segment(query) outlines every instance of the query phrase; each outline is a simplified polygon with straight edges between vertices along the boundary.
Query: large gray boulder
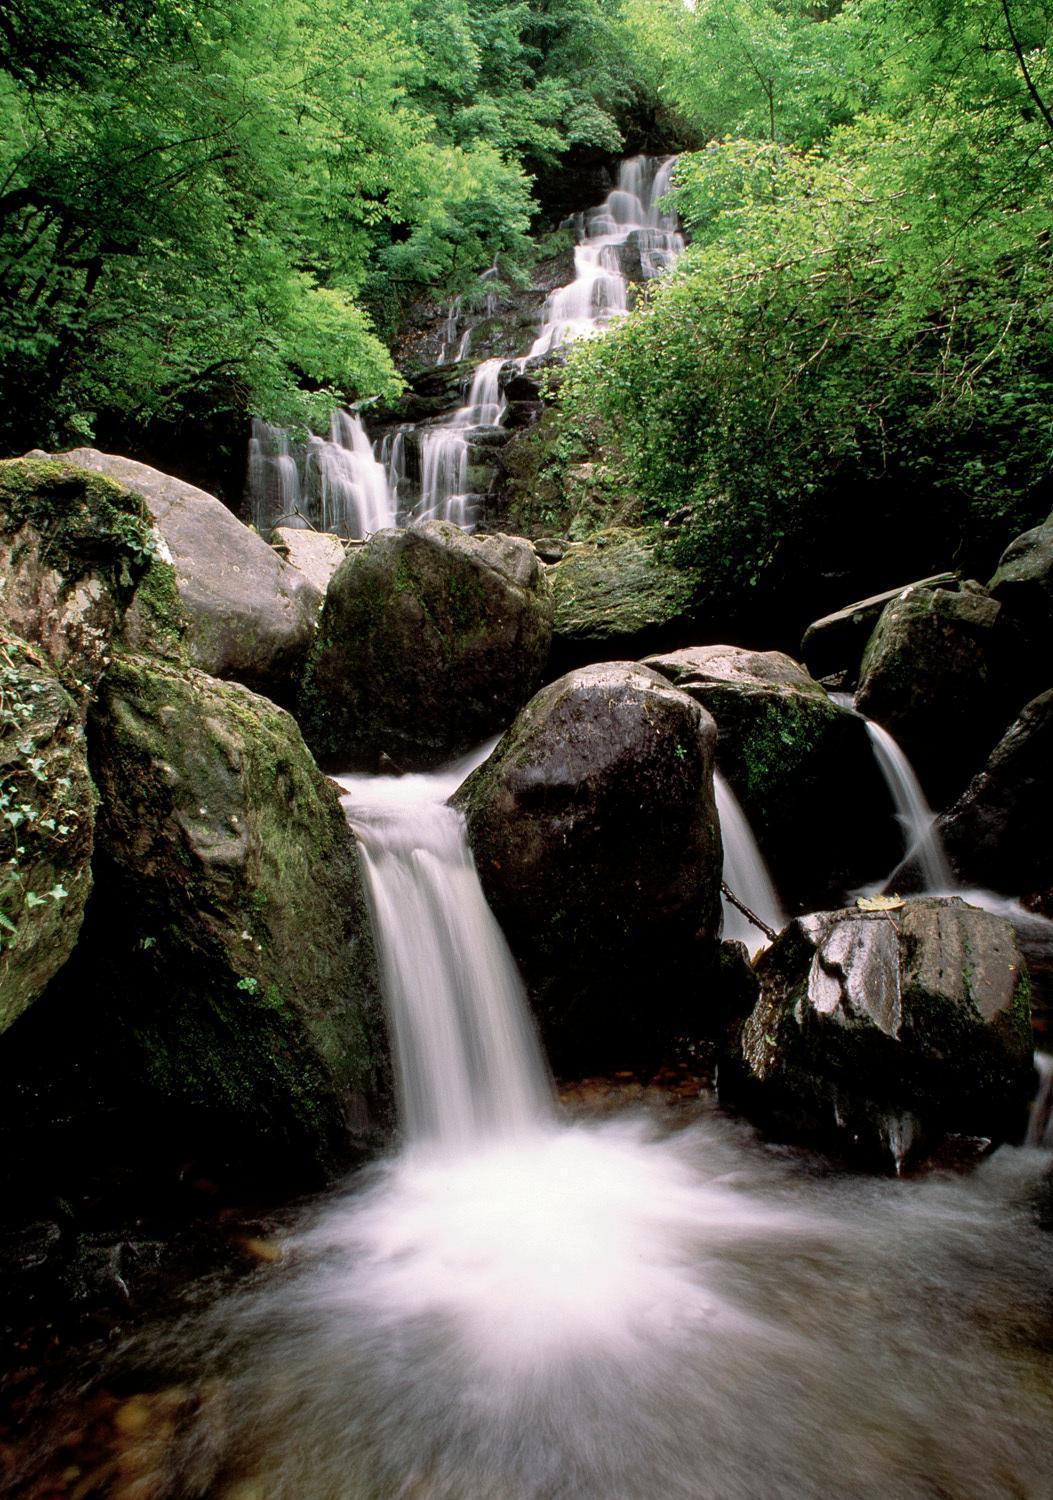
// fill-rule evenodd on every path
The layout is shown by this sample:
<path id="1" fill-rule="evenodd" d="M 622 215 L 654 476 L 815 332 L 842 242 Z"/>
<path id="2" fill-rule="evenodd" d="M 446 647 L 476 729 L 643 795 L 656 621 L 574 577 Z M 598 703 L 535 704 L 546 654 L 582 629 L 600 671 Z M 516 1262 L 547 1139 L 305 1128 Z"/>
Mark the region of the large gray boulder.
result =
<path id="1" fill-rule="evenodd" d="M 1043 894 L 1053 889 L 1053 688 L 1031 701 L 995 747 L 987 763 L 940 822 L 940 832 L 948 854 L 960 878 L 972 884 L 1012 894 Z"/>
<path id="2" fill-rule="evenodd" d="M 338 768 L 375 769 L 384 755 L 402 769 L 427 769 L 450 759 L 503 729 L 541 681 L 551 638 L 552 602 L 546 578 L 529 542 L 506 536 L 469 537 L 449 523 L 432 521 L 404 530 L 379 532 L 348 557 L 331 581 L 300 699 L 299 714 L 306 741 L 325 764 Z"/>
<path id="3" fill-rule="evenodd" d="M 901 839 L 863 721 L 849 710 L 836 705 L 800 664 L 780 652 L 756 652 L 726 644 L 690 648 L 645 658 L 645 662 L 701 704 L 714 719 L 718 728 L 717 762 L 744 811 L 786 905 L 811 908 L 840 899 L 843 892 L 891 867 L 901 850 Z"/>
<path id="4" fill-rule="evenodd" d="M 165 633 L 160 616 L 169 592 L 150 516 L 141 498 L 109 479 L 62 461 L 33 457 L 0 462 L 0 616 L 17 636 L 41 648 L 82 706 L 106 668 L 115 639 L 121 634 L 127 613 L 141 585 L 144 599 L 139 628 L 145 633 Z M 179 638 L 180 622 L 172 618 L 166 628 L 173 641 Z"/>
<path id="5" fill-rule="evenodd" d="M 91 765 L 102 798 L 96 832 L 95 893 L 76 953 L 50 993 L 33 1009 L 20 1044 L 27 1064 L 50 1048 L 49 1075 L 61 1076 L 60 1057 L 91 1082 L 92 1097 L 138 1130 L 163 1117 L 192 1151 L 204 1144 L 229 1159 L 291 1163 L 323 1173 L 341 1165 L 367 1137 L 385 1089 L 385 1048 L 376 968 L 354 845 L 334 788 L 317 769 L 290 715 L 244 687 L 151 658 L 120 656 L 110 666 L 90 717 Z"/>
<path id="6" fill-rule="evenodd" d="M 133 460 L 80 447 L 60 456 L 64 461 L 104 475 L 142 497 L 172 561 L 181 602 L 189 622 L 187 646 L 191 663 L 212 676 L 236 680 L 279 701 L 289 701 L 313 637 L 321 595 L 300 570 L 289 566 L 259 536 L 235 518 L 219 500 L 196 487 Z"/>
<path id="7" fill-rule="evenodd" d="M 720 841 L 712 790 L 715 726 L 699 705 L 651 671 L 632 662 L 587 666 L 548 685 L 529 702 L 486 763 L 469 778 L 458 794 L 484 889 L 524 972 L 557 1067 L 591 1067 L 639 1060 L 688 1016 L 695 1030 L 704 1000 L 701 972 L 719 930 Z"/>
<path id="8" fill-rule="evenodd" d="M 50 663 L 41 653 L 0 626 L 0 1032 L 5 1031 L 40 995 L 69 958 L 77 939 L 90 890 L 95 794 L 88 770 L 86 742 L 79 707 L 60 683 Z"/>
<path id="9" fill-rule="evenodd" d="M 562 671 L 591 662 L 634 657 L 690 639 L 693 619 L 693 579 L 659 558 L 649 534 L 628 527 L 610 528 L 583 542 L 572 544 L 551 574 L 555 601 L 553 648 L 553 668 Z"/>
<path id="10" fill-rule="evenodd" d="M 804 632 L 801 643 L 802 659 L 815 678 L 839 677 L 841 686 L 847 688 L 855 684 L 866 645 L 885 606 L 909 588 L 942 586 L 955 583 L 955 574 L 947 572 L 896 587 L 851 603 L 811 623 Z"/>
<path id="11" fill-rule="evenodd" d="M 976 583 L 964 583 L 959 590 L 912 587 L 887 605 L 867 646 L 855 706 L 891 733 L 911 761 L 933 807 L 944 807 L 957 795 L 984 760 L 1004 727 L 1004 691 L 999 672 L 1000 638 L 997 632 L 1000 604 Z"/>
<path id="12" fill-rule="evenodd" d="M 762 993 L 751 1015 L 737 1028 L 720 1070 L 722 1099 L 745 1112 L 776 1138 L 836 1149 L 872 1165 L 897 1167 L 930 1149 L 949 1133 L 1003 1140 L 1024 1124 L 1033 1079 L 1028 975 L 1010 922 L 954 899 L 921 898 L 896 911 L 864 912 L 853 908 L 797 918 L 758 963 Z"/>

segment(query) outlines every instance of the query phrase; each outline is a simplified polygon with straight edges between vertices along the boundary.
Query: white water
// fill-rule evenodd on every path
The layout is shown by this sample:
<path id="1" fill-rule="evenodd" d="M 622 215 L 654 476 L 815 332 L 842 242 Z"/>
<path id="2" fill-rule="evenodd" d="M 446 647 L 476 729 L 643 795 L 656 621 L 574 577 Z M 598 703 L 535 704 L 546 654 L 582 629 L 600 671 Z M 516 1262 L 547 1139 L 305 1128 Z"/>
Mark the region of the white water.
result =
<path id="1" fill-rule="evenodd" d="M 585 216 L 583 238 L 575 250 L 575 275 L 573 281 L 550 294 L 543 310 L 541 327 L 530 352 L 530 357 L 545 354 L 567 342 L 596 332 L 628 310 L 629 283 L 625 274 L 630 248 L 637 249 L 644 278 L 651 278 L 671 264 L 685 246 L 675 215 L 660 211 L 659 202 L 670 190 L 675 157 L 662 161 L 640 156 L 621 162 L 616 186 L 602 205 Z"/>
<path id="2" fill-rule="evenodd" d="M 474 522 L 478 499 L 467 492 L 472 432 L 500 427 L 507 406 L 498 383 L 503 360 L 496 358 L 481 362 L 474 372 L 466 404 L 439 423 L 419 430 L 421 461 L 421 497 L 417 512 L 418 519 L 445 519 L 466 528 Z"/>
<path id="3" fill-rule="evenodd" d="M 276 525 L 310 523 L 320 530 L 359 539 L 396 524 L 397 500 L 383 465 L 377 459 L 359 416 L 342 410 L 333 411 L 328 439 L 313 434 L 308 437 L 300 465 L 291 453 L 288 433 L 267 423 L 254 422 L 250 449 L 248 478 L 254 524 L 263 535 Z"/>
<path id="4" fill-rule="evenodd" d="M 394 944 L 384 964 L 406 1111 L 407 1149 L 322 1204 L 285 1243 L 285 1263 L 165 1339 L 150 1335 L 147 1361 L 196 1393 L 200 1413 L 173 1456 L 163 1445 L 157 1496 L 235 1500 L 891 1500 L 1000 1500 L 1048 1495 L 1053 1405 L 1049 1366 L 1051 1259 L 1029 1203 L 1051 1161 L 1045 1152 L 1004 1150 L 970 1177 L 898 1183 L 812 1175 L 759 1147 L 748 1130 L 705 1112 L 679 1133 L 643 1114 L 598 1124 L 557 1120 L 515 975 L 475 884 L 459 818 L 441 803 L 469 763 L 439 777 L 343 778 L 352 821 L 362 834 L 380 941 Z"/>
<path id="5" fill-rule="evenodd" d="M 723 880 L 735 895 L 772 929 L 778 933 L 786 923 L 786 916 L 745 814 L 723 776 L 714 772 L 714 789 L 723 849 Z M 722 897 L 724 939 L 742 941 L 752 957 L 767 946 L 768 940 L 761 929 L 751 922 L 731 903 Z"/>

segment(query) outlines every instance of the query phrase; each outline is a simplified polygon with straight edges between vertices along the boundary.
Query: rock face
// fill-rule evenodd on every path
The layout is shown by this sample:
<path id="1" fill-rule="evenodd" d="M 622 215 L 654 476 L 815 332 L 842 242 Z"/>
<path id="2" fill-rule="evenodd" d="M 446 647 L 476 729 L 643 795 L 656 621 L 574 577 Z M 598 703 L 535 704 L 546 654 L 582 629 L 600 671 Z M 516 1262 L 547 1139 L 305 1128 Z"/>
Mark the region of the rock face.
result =
<path id="1" fill-rule="evenodd" d="M 39 652 L 0 626 L 0 1004 L 0 1032 L 5 1029 L 37 999 L 70 956 L 77 938 L 90 888 L 95 796 L 87 766 L 87 749 L 79 708 Z"/>
<path id="2" fill-rule="evenodd" d="M 932 1146 L 950 1132 L 1002 1140 L 1023 1122 L 1032 1082 L 1029 980 L 1009 922 L 953 899 L 918 899 L 895 913 L 864 913 L 851 908 L 796 919 L 760 961 L 761 996 L 749 1018 L 735 1032 L 731 1054 L 721 1065 L 721 1097 L 743 1110 L 777 1138 L 837 1149 L 877 1166 L 897 1165 Z"/>
<path id="3" fill-rule="evenodd" d="M 857 680 L 861 661 L 868 641 L 885 606 L 907 589 L 922 587 L 937 587 L 955 583 L 954 573 L 944 573 L 897 587 L 852 603 L 814 622 L 807 627 L 801 642 L 802 659 L 814 677 L 821 678 L 839 675 L 845 688 L 853 686 Z"/>
<path id="4" fill-rule="evenodd" d="M 565 670 L 591 662 L 633 657 L 690 639 L 692 582 L 685 574 L 657 559 L 652 544 L 639 532 L 625 528 L 605 532 L 588 542 L 575 544 L 552 571 L 555 611 L 553 643 L 553 669 Z"/>
<path id="5" fill-rule="evenodd" d="M 137 586 L 156 567 L 161 570 L 149 516 L 141 499 L 111 480 L 66 463 L 41 457 L 0 462 L 0 615 L 15 634 L 40 648 L 81 701 L 98 682 Z"/>
<path id="6" fill-rule="evenodd" d="M 1041 525 L 1017 537 L 1006 550 L 988 586 L 991 593 L 1002 607 L 1000 624 L 1006 639 L 1006 650 L 1016 693 L 1016 706 L 1050 686 L 1053 681 L 1050 664 L 1053 647 L 1053 519 L 1053 515 Z"/>
<path id="7" fill-rule="evenodd" d="M 119 657 L 104 680 L 91 720 L 91 760 L 102 799 L 96 839 L 96 889 L 77 953 L 54 993 L 27 1018 L 77 1043 L 99 1090 L 114 1093 L 123 1112 L 139 1098 L 145 1119 L 159 1112 L 242 1157 L 290 1159 L 325 1169 L 341 1163 L 368 1126 L 368 1106 L 381 1092 L 383 1046 L 375 966 L 353 844 L 332 785 L 317 771 L 290 716 L 245 688 L 147 658 Z"/>
<path id="8" fill-rule="evenodd" d="M 344 561 L 347 549 L 341 537 L 307 528 L 276 527 L 273 535 L 289 564 L 300 571 L 323 597 L 333 575 Z"/>
<path id="9" fill-rule="evenodd" d="M 541 566 L 528 542 L 504 536 L 471 538 L 449 523 L 433 521 L 402 531 L 383 531 L 346 559 L 331 582 L 300 700 L 300 717 L 308 743 L 326 765 L 375 770 L 383 754 L 403 769 L 426 769 L 458 755 L 503 728 L 538 685 L 548 656 L 553 601 Z"/>
<path id="10" fill-rule="evenodd" d="M 983 770 L 940 822 L 940 830 L 946 850 L 960 878 L 971 883 L 1012 894 L 1045 892 L 1053 886 L 1053 688 L 1031 701 L 996 746 Z"/>
<path id="11" fill-rule="evenodd" d="M 646 658 L 644 662 L 704 706 L 718 727 L 717 762 L 739 801 L 786 904 L 808 908 L 841 898 L 841 893 L 892 866 L 900 850 L 900 838 L 862 719 L 837 705 L 797 662 L 779 652 L 757 652 L 716 644 Z"/>
<path id="12" fill-rule="evenodd" d="M 890 732 L 910 759 L 933 806 L 942 807 L 958 794 L 978 765 L 982 764 L 1004 725 L 1003 690 L 998 678 L 998 602 L 976 584 L 966 584 L 958 591 L 913 587 L 886 606 L 865 652 L 856 702 L 858 709 Z"/>
<path id="13" fill-rule="evenodd" d="M 490 758 L 457 793 L 484 888 L 522 968 L 557 1068 L 635 1061 L 689 1014 L 697 1028 L 697 1007 L 702 1001 L 699 965 L 718 933 L 721 850 L 711 786 L 715 729 L 706 712 L 652 671 L 629 662 L 581 668 L 548 685 L 527 705 Z"/>
<path id="14" fill-rule="evenodd" d="M 187 646 L 192 664 L 213 676 L 236 680 L 281 702 L 289 700 L 313 636 L 321 595 L 301 572 L 282 561 L 261 538 L 236 519 L 218 499 L 191 485 L 132 460 L 81 447 L 61 456 L 64 461 L 107 476 L 142 497 L 171 555 L 181 600 L 189 622 Z"/>

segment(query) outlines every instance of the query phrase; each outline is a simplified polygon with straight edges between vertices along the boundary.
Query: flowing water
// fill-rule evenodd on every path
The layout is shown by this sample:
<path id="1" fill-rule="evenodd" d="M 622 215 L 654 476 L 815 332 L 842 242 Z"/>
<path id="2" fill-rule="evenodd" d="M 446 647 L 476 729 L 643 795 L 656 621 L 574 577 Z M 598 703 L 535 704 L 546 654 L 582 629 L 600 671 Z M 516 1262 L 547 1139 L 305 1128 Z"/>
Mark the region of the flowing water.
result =
<path id="1" fill-rule="evenodd" d="M 319 530 L 359 539 L 396 523 L 396 501 L 385 470 L 377 459 L 360 417 L 340 409 L 332 413 L 329 438 L 311 435 L 297 457 L 292 452 L 288 432 L 258 420 L 253 422 L 248 475 L 254 525 L 264 536 L 278 525 L 314 525 Z"/>
<path id="2" fill-rule="evenodd" d="M 159 1469 L 153 1495 L 238 1500 L 999 1500 L 1051 1496 L 1050 1292 L 1048 1151 L 1004 1149 L 971 1176 L 889 1183 L 821 1173 L 797 1156 L 764 1149 L 749 1131 L 702 1104 L 684 1116 L 636 1114 L 601 1122 L 558 1116 L 513 964 L 479 892 L 460 817 L 443 804 L 467 763 L 442 776 L 343 779 L 349 816 L 361 837 L 394 1034 L 406 1140 L 398 1154 L 318 1205 L 286 1240 L 284 1263 L 166 1337 L 150 1336 L 148 1357 L 196 1395 L 197 1417 Z"/>
<path id="3" fill-rule="evenodd" d="M 777 933 L 786 924 L 786 916 L 746 816 L 724 777 L 715 770 L 714 789 L 723 849 L 723 881 L 745 906 Z M 743 942 L 752 958 L 767 945 L 768 940 L 764 932 L 753 923 L 732 903 L 722 896 L 723 939 Z"/>

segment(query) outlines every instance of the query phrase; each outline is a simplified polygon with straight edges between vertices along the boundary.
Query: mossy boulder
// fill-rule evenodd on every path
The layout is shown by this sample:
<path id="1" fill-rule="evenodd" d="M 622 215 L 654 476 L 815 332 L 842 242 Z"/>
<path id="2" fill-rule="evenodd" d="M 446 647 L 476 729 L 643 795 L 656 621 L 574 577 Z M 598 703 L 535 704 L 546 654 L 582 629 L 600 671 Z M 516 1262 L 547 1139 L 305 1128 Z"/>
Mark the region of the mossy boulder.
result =
<path id="1" fill-rule="evenodd" d="M 1005 638 L 1006 670 L 1013 683 L 1016 708 L 1053 684 L 1050 662 L 1053 651 L 1053 518 L 1052 514 L 1045 522 L 1014 539 L 1003 554 L 987 588 L 1001 606 L 1000 627 Z"/>
<path id="2" fill-rule="evenodd" d="M 50 1049 L 49 1069 L 61 1078 L 60 1055 L 85 1078 L 100 1109 L 145 1131 L 155 1125 L 236 1160 L 295 1164 L 322 1173 L 339 1166 L 368 1139 L 385 1092 L 385 1047 L 376 968 L 354 845 L 334 788 L 315 766 L 290 715 L 243 687 L 147 657 L 115 658 L 90 718 L 91 765 L 102 797 L 96 833 L 95 891 L 74 959 L 17 1039 L 30 1072 L 33 1054 Z"/>
<path id="3" fill-rule="evenodd" d="M 191 664 L 215 677 L 236 680 L 283 703 L 290 700 L 313 636 L 321 595 L 300 570 L 289 565 L 213 496 L 174 477 L 133 460 L 81 447 L 61 456 L 65 462 L 105 476 L 141 498 L 166 547 L 187 622 L 186 646 Z"/>
<path id="4" fill-rule="evenodd" d="M 950 1133 L 1003 1141 L 1023 1127 L 1033 1080 L 1029 977 L 1010 922 L 956 899 L 921 898 L 896 911 L 869 913 L 850 908 L 795 919 L 758 963 L 761 997 L 745 1022 L 733 1029 L 731 1046 L 720 1070 L 722 1100 L 744 1111 L 775 1138 L 837 1150 L 870 1166 L 897 1168 L 930 1150 Z"/>
<path id="5" fill-rule="evenodd" d="M 801 658 L 815 678 L 839 678 L 839 685 L 847 688 L 855 685 L 866 646 L 885 606 L 908 588 L 954 584 L 955 574 L 947 572 L 896 587 L 851 603 L 811 623 L 804 632 L 801 643 Z"/>
<path id="6" fill-rule="evenodd" d="M 138 588 L 158 599 L 166 591 L 165 566 L 144 500 L 112 480 L 66 462 L 40 457 L 0 462 L 0 615 L 17 635 L 41 648 L 58 670 L 66 686 L 83 702 L 100 678 Z M 142 622 L 142 631 L 152 628 L 152 612 Z M 169 633 L 178 636 L 178 620 L 171 620 Z"/>
<path id="7" fill-rule="evenodd" d="M 717 762 L 742 807 L 786 905 L 806 909 L 841 899 L 843 891 L 891 868 L 902 849 L 891 806 L 862 719 L 833 702 L 800 664 L 780 652 L 756 652 L 725 644 L 691 648 L 646 658 L 644 662 L 704 706 L 718 725 Z"/>
<path id="8" fill-rule="evenodd" d="M 894 737 L 912 763 L 933 807 L 946 807 L 985 760 L 1005 725 L 1004 685 L 1000 673 L 999 603 L 976 583 L 966 582 L 957 590 L 914 586 L 886 606 L 866 647 L 855 704 L 860 711 L 883 726 Z"/>
<path id="9" fill-rule="evenodd" d="M 553 601 L 541 566 L 528 542 L 506 536 L 469 537 L 447 522 L 429 521 L 402 531 L 382 531 L 350 556 L 332 578 L 300 698 L 299 716 L 307 742 L 325 764 L 338 768 L 375 769 L 383 755 L 403 769 L 427 769 L 455 756 L 503 729 L 538 685 L 548 657 Z"/>
<path id="10" fill-rule="evenodd" d="M 63 687 L 45 656 L 0 626 L 0 1031 L 4 1031 L 38 998 L 69 957 L 75 945 L 90 890 L 95 796 L 87 765 L 87 747 L 78 704 Z"/>
<path id="11" fill-rule="evenodd" d="M 1031 701 L 995 747 L 984 769 L 976 776 L 939 824 L 945 847 L 959 877 L 972 884 L 1012 894 L 1045 894 L 1053 891 L 1053 688 Z"/>
<path id="12" fill-rule="evenodd" d="M 696 1028 L 703 998 L 699 976 L 719 934 L 721 849 L 711 782 L 716 729 L 705 711 L 655 673 L 632 663 L 614 663 L 578 669 L 544 688 L 523 710 L 491 756 L 457 793 L 484 889 L 523 970 L 557 1068 L 633 1064 L 664 1043 L 688 1017 Z"/>
<path id="13" fill-rule="evenodd" d="M 553 670 L 564 670 L 595 661 L 637 657 L 649 651 L 681 645 L 690 638 L 693 626 L 693 578 L 659 559 L 649 533 L 629 528 L 611 528 L 571 547 L 551 572 L 555 606 L 552 654 Z"/>

